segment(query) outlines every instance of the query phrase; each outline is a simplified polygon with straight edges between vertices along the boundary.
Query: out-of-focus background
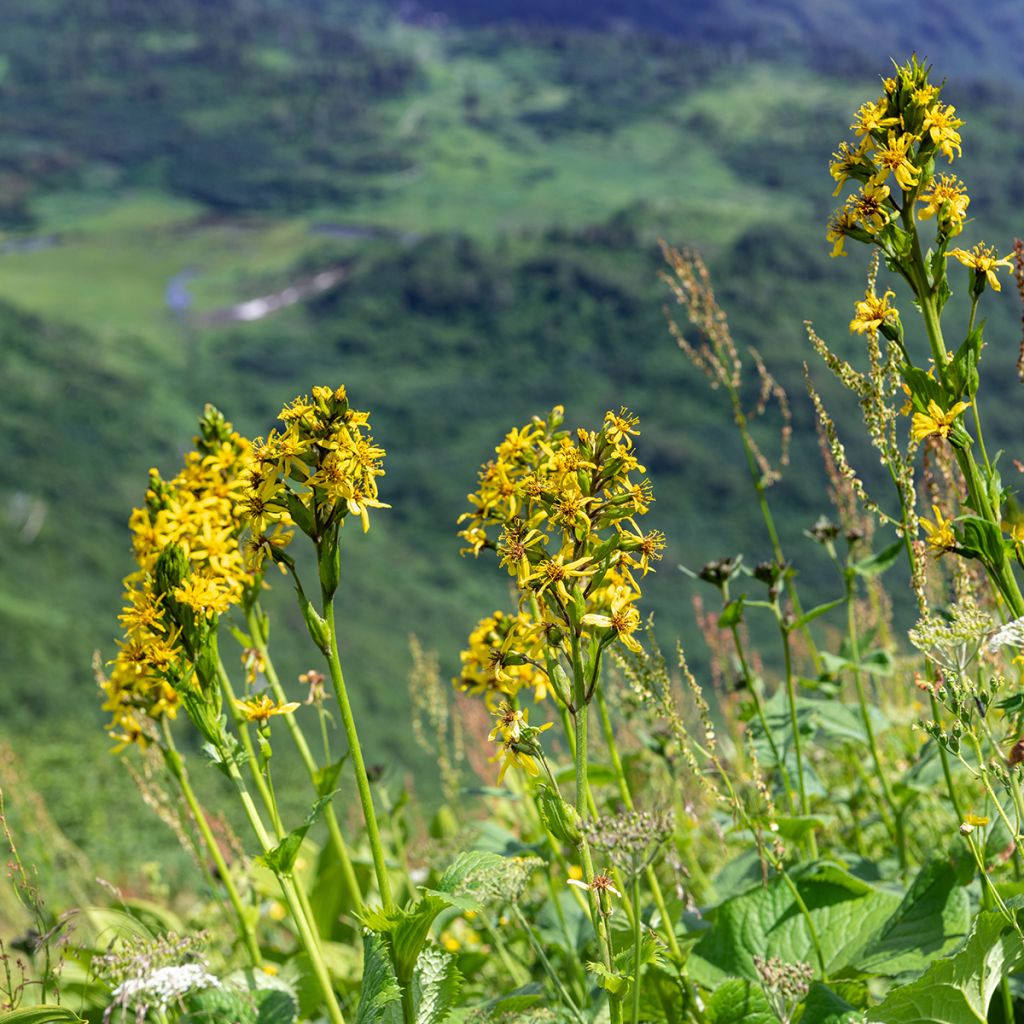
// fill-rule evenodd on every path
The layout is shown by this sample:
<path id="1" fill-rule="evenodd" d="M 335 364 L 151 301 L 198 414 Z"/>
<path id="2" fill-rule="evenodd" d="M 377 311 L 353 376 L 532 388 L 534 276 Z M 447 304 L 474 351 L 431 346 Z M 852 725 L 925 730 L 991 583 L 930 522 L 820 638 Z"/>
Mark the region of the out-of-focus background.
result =
<path id="1" fill-rule="evenodd" d="M 346 531 L 340 611 L 345 652 L 370 759 L 400 775 L 420 764 L 406 732 L 411 633 L 453 674 L 465 636 L 479 617 L 510 601 L 499 571 L 459 557 L 455 523 L 481 463 L 508 429 L 561 402 L 570 423 L 593 424 L 606 408 L 627 405 L 642 417 L 641 453 L 658 497 L 646 524 L 666 532 L 670 547 L 644 593 L 663 637 L 692 639 L 692 582 L 676 568 L 742 551 L 750 563 L 768 555 L 725 406 L 684 359 L 665 329 L 658 238 L 703 251 L 740 344 L 756 344 L 791 397 L 797 440 L 792 467 L 773 495 L 791 550 L 814 571 L 815 548 L 801 534 L 828 505 L 800 368 L 810 355 L 801 322 L 809 318 L 840 350 L 855 351 L 846 326 L 864 281 L 866 251 L 831 261 L 824 227 L 834 205 L 828 158 L 883 74 L 915 50 L 951 80 L 944 96 L 966 120 L 961 174 L 973 195 L 965 241 L 987 240 L 1005 253 L 1024 228 L 1024 23 L 1016 3 L 694 0 L 442 0 L 403 4 L 346 0 L 5 0 L 0 16 L 0 639 L 1 751 L 8 786 L 39 797 L 27 820 L 53 818 L 68 839 L 120 872 L 160 845 L 142 802 L 108 749 L 90 659 L 113 654 L 121 578 L 130 568 L 126 516 L 143 495 L 149 466 L 174 474 L 204 401 L 213 401 L 247 435 L 266 433 L 283 402 L 317 383 L 344 384 L 389 454 L 381 491 L 394 510 L 377 514 L 369 536 Z M 1022 422 L 1015 374 L 1019 309 L 1005 288 L 988 332 L 988 418 L 1010 432 Z M 310 666 L 301 624 L 284 593 L 275 637 L 288 679 Z M 840 420 L 857 414 L 814 369 Z M 854 446 L 852 458 L 870 478 L 878 459 Z"/>

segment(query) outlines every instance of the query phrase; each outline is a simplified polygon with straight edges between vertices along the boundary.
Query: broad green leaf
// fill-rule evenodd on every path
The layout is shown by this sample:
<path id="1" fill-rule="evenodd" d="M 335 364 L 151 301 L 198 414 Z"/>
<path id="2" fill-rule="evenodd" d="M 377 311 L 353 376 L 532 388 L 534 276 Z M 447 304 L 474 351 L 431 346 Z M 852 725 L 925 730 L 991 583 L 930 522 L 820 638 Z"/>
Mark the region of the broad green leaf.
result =
<path id="1" fill-rule="evenodd" d="M 354 1024 L 392 1024 L 401 1020 L 401 1013 L 396 1005 L 401 999 L 401 990 L 395 977 L 384 938 L 376 934 L 366 933 L 363 940 L 364 958 L 363 978 L 359 1004 L 356 1012 Z"/>
<path id="2" fill-rule="evenodd" d="M 417 962 L 413 977 L 413 995 L 416 1024 L 443 1024 L 450 1014 L 456 1003 L 462 982 L 454 957 L 436 948 L 428 947 L 423 949 Z"/>
<path id="3" fill-rule="evenodd" d="M 121 901 L 132 916 L 156 933 L 163 932 L 184 933 L 186 928 L 181 918 L 173 911 L 166 907 L 153 901 L 137 898 L 129 898 Z"/>
<path id="4" fill-rule="evenodd" d="M 86 1024 L 83 1018 L 65 1007 L 57 1005 L 42 1005 L 33 1007 L 26 1007 L 0 1014 L 0 1024 Z"/>
<path id="5" fill-rule="evenodd" d="M 704 1018 L 707 1024 L 777 1024 L 777 1018 L 766 998 L 759 984 L 743 979 L 732 979 L 726 981 L 715 990 L 707 1004 Z"/>
<path id="6" fill-rule="evenodd" d="M 905 550 L 905 540 L 898 540 L 877 553 L 853 563 L 850 567 L 857 575 L 869 577 L 881 574 L 892 566 Z"/>
<path id="7" fill-rule="evenodd" d="M 319 854 L 314 878 L 309 897 L 318 933 L 325 938 L 332 938 L 339 925 L 339 919 L 346 910 L 353 910 L 346 901 L 346 888 L 342 868 L 332 843 L 327 843 Z"/>
<path id="8" fill-rule="evenodd" d="M 118 939 L 130 940 L 135 939 L 149 940 L 154 938 L 154 933 L 142 922 L 130 914 L 113 908 L 89 907 L 80 911 L 80 918 L 87 922 L 93 948 L 106 949 Z"/>
<path id="9" fill-rule="evenodd" d="M 986 911 L 979 914 L 967 940 L 957 953 L 934 962 L 922 976 L 910 984 L 894 989 L 883 1002 L 867 1014 L 868 1024 L 986 1024 L 988 1007 L 1001 979 L 1019 968 L 1024 962 L 1024 941 L 999 912 Z"/>
<path id="10" fill-rule="evenodd" d="M 753 956 L 777 957 L 788 963 L 808 963 L 819 973 L 818 961 L 807 923 L 784 879 L 776 875 L 766 885 L 725 901 L 706 914 L 711 926 L 696 946 L 687 964 L 693 979 L 712 987 L 731 975 L 758 981 Z M 898 895 L 877 889 L 836 864 L 820 862 L 789 874 L 807 908 L 821 945 L 827 971 L 832 976 L 855 960 L 866 944 L 876 936 L 901 902 Z"/>
<path id="11" fill-rule="evenodd" d="M 814 982 L 794 1018 L 797 1024 L 852 1024 L 861 1017 L 861 1013 L 837 993 L 819 982 Z"/>
<path id="12" fill-rule="evenodd" d="M 962 546 L 966 551 L 990 565 L 999 565 L 1005 557 L 1005 547 L 1002 533 L 999 527 L 985 519 L 973 515 L 961 516 L 958 521 L 962 529 Z"/>
<path id="13" fill-rule="evenodd" d="M 964 886 L 973 875 L 973 864 L 965 859 L 934 858 L 921 869 L 901 903 L 854 966 L 867 973 L 893 977 L 905 973 L 922 971 L 937 957 L 946 954 L 962 942 L 970 927 L 970 904 Z"/>

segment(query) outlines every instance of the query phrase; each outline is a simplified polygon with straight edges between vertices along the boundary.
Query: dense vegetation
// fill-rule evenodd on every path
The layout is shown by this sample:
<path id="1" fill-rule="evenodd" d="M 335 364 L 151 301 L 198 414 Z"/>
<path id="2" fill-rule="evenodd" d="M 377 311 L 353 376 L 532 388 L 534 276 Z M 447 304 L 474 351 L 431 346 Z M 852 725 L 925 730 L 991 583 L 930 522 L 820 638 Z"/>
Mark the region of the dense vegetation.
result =
<path id="1" fill-rule="evenodd" d="M 802 532 L 823 510 L 809 408 L 803 400 L 804 317 L 841 348 L 862 269 L 858 256 L 830 263 L 823 239 L 831 143 L 818 125 L 843 123 L 870 76 L 853 59 L 871 12 L 848 32 L 805 19 L 813 64 L 787 58 L 770 23 L 739 14 L 681 24 L 660 4 L 638 9 L 636 31 L 606 31 L 601 11 L 580 31 L 573 8 L 555 25 L 402 23 L 390 12 L 340 4 L 47 2 L 8 4 L 0 50 L 0 213 L 6 233 L 0 245 L 0 374 L 7 387 L 0 436 L 0 503 L 8 528 L 0 572 L 6 728 L 51 737 L 64 719 L 71 733 L 96 720 L 91 651 L 111 656 L 120 578 L 128 564 L 125 510 L 140 501 L 148 466 L 171 466 L 189 442 L 202 402 L 212 395 L 243 431 L 263 431 L 285 394 L 340 377 L 375 410 L 376 432 L 394 454 L 381 490 L 393 507 L 345 568 L 355 582 L 342 598 L 342 632 L 373 759 L 409 754 L 405 735 L 388 724 L 406 700 L 407 634 L 416 632 L 449 672 L 481 605 L 502 603 L 506 588 L 460 562 L 450 527 L 482 461 L 508 426 L 563 401 L 580 422 L 624 402 L 647 424 L 645 457 L 659 496 L 650 518 L 670 539 L 665 564 L 647 588 L 665 642 L 687 632 L 692 585 L 674 568 L 747 549 L 754 516 L 734 467 L 739 456 L 720 397 L 705 391 L 664 330 L 657 237 L 705 249 L 739 340 L 757 343 L 793 401 L 801 468 L 777 486 L 786 538 L 813 551 Z M 1004 70 L 1019 52 L 1013 26 L 990 21 L 972 28 L 988 60 L 949 88 L 950 100 L 971 111 L 963 175 L 971 177 L 978 227 L 1005 250 L 1021 200 L 1022 109 Z M 257 323 L 204 326 L 200 316 L 339 263 L 350 268 L 341 286 Z M 989 384 L 995 430 L 1012 428 L 1013 380 L 1000 371 Z M 928 54 L 953 72 L 963 51 L 958 21 L 946 24 Z M 192 269 L 190 312 L 174 317 L 164 303 L 170 278 Z M 107 826 L 65 812 L 75 839 L 95 844 Z M 1009 337 L 1018 311 L 1005 291 L 991 319 Z M 290 675 L 307 667 L 286 636 L 282 658 Z M 828 570 L 805 564 L 811 591 Z M 852 449 L 870 477 L 874 460 Z"/>

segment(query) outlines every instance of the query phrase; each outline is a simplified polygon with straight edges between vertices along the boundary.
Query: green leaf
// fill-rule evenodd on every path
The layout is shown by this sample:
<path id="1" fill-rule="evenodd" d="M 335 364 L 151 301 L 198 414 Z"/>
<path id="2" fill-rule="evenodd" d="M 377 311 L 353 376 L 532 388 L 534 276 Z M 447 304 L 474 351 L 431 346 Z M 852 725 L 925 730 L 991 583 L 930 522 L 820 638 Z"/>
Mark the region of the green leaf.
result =
<path id="1" fill-rule="evenodd" d="M 845 596 L 840 598 L 817 606 L 804 614 L 794 621 L 790 627 L 790 631 L 796 630 L 801 628 L 820 616 L 846 603 L 847 599 Z"/>
<path id="2" fill-rule="evenodd" d="M 443 1024 L 455 1006 L 463 982 L 454 957 L 436 948 L 428 947 L 422 951 L 417 961 L 413 979 L 413 994 L 416 1024 Z"/>
<path id="3" fill-rule="evenodd" d="M 712 926 L 697 944 L 687 964 L 692 977 L 702 984 L 713 986 L 732 975 L 758 981 L 753 956 L 777 957 L 789 963 L 808 963 L 819 973 L 817 957 L 805 919 L 784 879 L 775 875 L 767 885 L 728 899 L 705 915 Z M 854 961 L 900 905 L 900 897 L 861 880 L 836 863 L 820 862 L 789 872 L 815 927 L 829 975 L 835 974 Z"/>
<path id="4" fill-rule="evenodd" d="M 972 515 L 965 515 L 958 520 L 962 530 L 961 546 L 970 554 L 991 566 L 999 565 L 1005 557 L 1005 550 L 1003 536 L 999 527 L 985 519 Z"/>
<path id="5" fill-rule="evenodd" d="M 948 953 L 964 940 L 970 925 L 970 903 L 964 886 L 973 875 L 973 862 L 966 859 L 935 858 L 927 863 L 918 873 L 903 900 L 856 963 L 857 968 L 867 973 L 891 977 L 906 973 L 923 971 L 936 957 Z"/>
<path id="6" fill-rule="evenodd" d="M 415 964 L 428 936 L 431 925 L 437 916 L 451 904 L 444 894 L 429 893 L 413 905 L 387 913 L 381 908 L 367 909 L 360 918 L 367 928 L 390 937 L 396 974 L 400 983 L 407 983 L 411 979 Z"/>
<path id="7" fill-rule="evenodd" d="M 796 1024 L 849 1024 L 860 1019 L 861 1015 L 859 1011 L 834 991 L 819 982 L 814 982 L 811 987 L 801 1006 L 798 1016 L 795 1018 Z"/>
<path id="8" fill-rule="evenodd" d="M 898 540 L 881 551 L 851 564 L 850 568 L 858 575 L 866 577 L 872 577 L 883 573 L 892 566 L 905 550 L 905 541 Z"/>
<path id="9" fill-rule="evenodd" d="M 335 790 L 338 777 L 348 757 L 347 753 L 338 760 L 330 764 L 317 769 L 313 776 L 313 780 L 318 796 L 325 797 L 332 795 Z"/>
<path id="10" fill-rule="evenodd" d="M 96 949 L 106 949 L 118 939 L 147 941 L 154 938 L 154 933 L 142 922 L 132 915 L 116 909 L 97 907 L 89 907 L 81 911 L 80 918 L 85 920 L 89 926 L 92 947 Z"/>
<path id="11" fill-rule="evenodd" d="M 596 975 L 599 986 L 613 995 L 623 993 L 628 985 L 630 979 L 619 973 L 611 970 L 604 964 L 600 962 L 588 961 L 586 965 L 587 971 Z"/>
<path id="12" fill-rule="evenodd" d="M 22 1008 L 0 1014 L 0 1023 L 5 1024 L 70 1024 L 86 1024 L 84 1019 L 65 1007 L 57 1005 L 42 1005 Z"/>
<path id="13" fill-rule="evenodd" d="M 374 933 L 365 933 L 363 938 L 364 962 L 362 987 L 354 1024 L 391 1024 L 402 1019 L 395 1004 L 401 1000 L 401 990 L 395 977 L 384 939 Z"/>
<path id="14" fill-rule="evenodd" d="M 732 979 L 725 982 L 716 989 L 707 1004 L 704 1018 L 707 1024 L 777 1024 L 777 1018 L 759 985 L 748 980 Z"/>
<path id="15" fill-rule="evenodd" d="M 312 808 L 303 824 L 286 835 L 275 848 L 256 858 L 257 862 L 261 863 L 278 875 L 290 875 L 293 868 L 304 838 L 321 813 L 323 809 L 333 796 L 332 793 L 321 797 Z"/>
<path id="16" fill-rule="evenodd" d="M 1019 968 L 1024 961 L 1024 942 L 1000 913 L 986 911 L 979 914 L 967 940 L 958 952 L 933 963 L 923 975 L 912 983 L 893 990 L 885 1000 L 868 1014 L 869 1024 L 986 1024 L 989 1003 L 1002 978 Z"/>
<path id="17" fill-rule="evenodd" d="M 743 606 L 745 597 L 742 595 L 737 598 L 730 601 L 726 604 L 718 619 L 718 628 L 730 628 L 741 623 L 743 615 Z"/>

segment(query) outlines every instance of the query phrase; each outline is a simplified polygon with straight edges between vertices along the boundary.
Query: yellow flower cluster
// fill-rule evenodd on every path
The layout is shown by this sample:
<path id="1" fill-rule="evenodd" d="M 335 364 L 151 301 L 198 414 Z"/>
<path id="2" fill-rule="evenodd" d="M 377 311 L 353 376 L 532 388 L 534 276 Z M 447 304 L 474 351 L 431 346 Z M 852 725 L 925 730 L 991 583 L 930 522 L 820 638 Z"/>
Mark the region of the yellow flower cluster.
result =
<path id="1" fill-rule="evenodd" d="M 251 463 L 251 446 L 209 405 L 201 422 L 195 450 L 186 456 L 183 468 L 171 481 L 164 481 L 155 469 L 150 471 L 150 483 L 143 506 L 132 511 L 129 523 L 137 569 L 124 579 L 126 603 L 119 620 L 125 633 L 109 674 L 100 680 L 106 699 L 103 707 L 113 715 L 109 730 L 122 746 L 135 742 L 145 743 L 153 722 L 165 715 L 173 718 L 179 705 L 179 690 L 192 676 L 191 658 L 182 634 L 182 616 L 191 616 L 193 621 L 206 625 L 239 601 L 254 579 L 245 566 L 240 541 L 242 526 L 238 513 L 244 474 Z M 179 553 L 184 572 L 179 583 L 167 592 L 159 591 L 156 562 L 171 549 Z"/>
<path id="2" fill-rule="evenodd" d="M 532 690 L 534 700 L 539 701 L 547 697 L 548 681 L 543 667 L 544 641 L 539 628 L 524 611 L 512 616 L 496 610 L 493 615 L 483 618 L 469 636 L 467 648 L 461 654 L 461 673 L 452 683 L 464 692 L 473 696 L 483 695 L 488 706 L 493 710 L 501 700 L 516 696 L 521 690 Z"/>
<path id="3" fill-rule="evenodd" d="M 936 155 L 945 156 L 949 162 L 961 155 L 960 121 L 953 106 L 939 102 L 941 88 L 928 83 L 929 70 L 914 58 L 896 70 L 896 76 L 884 80 L 883 94 L 874 101 L 861 105 L 850 128 L 860 140 L 854 145 L 842 141 L 829 168 L 839 194 L 848 180 L 860 182 L 860 187 L 833 216 L 826 238 L 833 243 L 832 256 L 843 255 L 846 236 L 869 242 L 895 219 L 900 209 L 916 202 L 925 204 L 921 217 L 936 217 L 941 231 L 949 238 L 961 232 L 969 200 L 962 184 L 953 174 L 934 179 L 932 169 Z M 898 204 L 890 194 L 890 179 L 903 197 Z"/>
<path id="4" fill-rule="evenodd" d="M 273 430 L 267 438 L 253 441 L 253 462 L 247 474 L 243 503 L 244 513 L 252 534 L 251 542 L 257 563 L 275 548 L 273 525 L 290 522 L 317 541 L 351 513 L 361 519 L 364 531 L 369 529 L 369 508 L 390 508 L 378 499 L 377 477 L 383 475 L 382 460 L 386 453 L 369 435 L 369 414 L 351 409 L 344 385 L 336 389 L 320 386 L 312 388 L 312 396 L 299 396 L 282 409 L 279 417 L 285 425 L 282 431 Z"/>
<path id="5" fill-rule="evenodd" d="M 617 639 L 636 651 L 640 614 L 633 603 L 642 595 L 634 573 L 646 574 L 662 556 L 665 538 L 659 531 L 642 532 L 635 520 L 646 513 L 653 501 L 652 488 L 633 448 L 639 420 L 626 409 L 606 413 L 600 430 L 564 430 L 564 410 L 557 406 L 551 413 L 509 433 L 480 471 L 478 490 L 468 498 L 473 509 L 460 517 L 466 554 L 492 548 L 520 591 L 520 615 L 487 618 L 478 625 L 463 656 L 463 675 L 455 682 L 468 692 L 511 695 L 529 685 L 539 694 L 547 692 L 541 679 L 547 658 L 569 651 L 573 639 L 589 633 L 602 648 Z"/>

